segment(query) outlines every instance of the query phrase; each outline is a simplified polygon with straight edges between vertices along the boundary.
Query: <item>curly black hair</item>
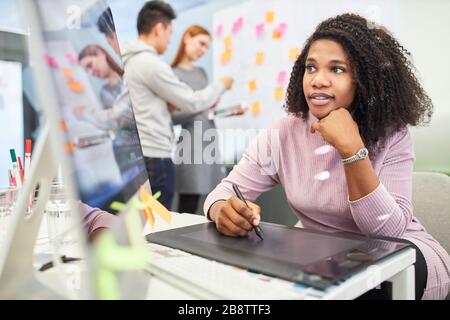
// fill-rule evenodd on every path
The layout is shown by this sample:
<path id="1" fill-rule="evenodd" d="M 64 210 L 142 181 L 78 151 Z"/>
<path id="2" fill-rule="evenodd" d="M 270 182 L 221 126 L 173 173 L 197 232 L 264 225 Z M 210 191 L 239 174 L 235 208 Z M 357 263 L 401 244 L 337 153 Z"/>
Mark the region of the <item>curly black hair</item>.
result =
<path id="1" fill-rule="evenodd" d="M 287 91 L 285 108 L 288 113 L 307 119 L 309 110 L 303 89 L 303 78 L 305 70 L 305 62 L 310 48 L 313 42 L 320 39 L 326 39 L 334 41 L 340 44 L 346 52 L 353 71 L 352 76 L 356 86 L 355 97 L 352 104 L 349 108 L 355 121 L 358 125 L 361 136 L 367 148 L 373 152 L 378 151 L 383 148 L 385 139 L 394 132 L 402 129 L 408 125 L 416 126 L 430 121 L 433 110 L 432 102 L 414 74 L 415 70 L 411 58 L 411 54 L 383 27 L 377 25 L 356 14 L 342 14 L 324 21 L 320 23 L 312 35 L 308 38 L 304 47 L 293 67 Z"/>

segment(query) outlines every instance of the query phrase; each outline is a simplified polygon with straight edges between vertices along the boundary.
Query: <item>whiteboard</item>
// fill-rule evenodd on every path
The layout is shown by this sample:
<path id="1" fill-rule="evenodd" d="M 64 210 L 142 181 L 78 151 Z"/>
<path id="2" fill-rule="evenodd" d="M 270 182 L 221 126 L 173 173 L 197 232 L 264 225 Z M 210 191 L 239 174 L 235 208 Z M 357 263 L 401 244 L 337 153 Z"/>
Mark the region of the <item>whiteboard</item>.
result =
<path id="1" fill-rule="evenodd" d="M 256 134 L 255 129 L 262 129 L 287 115 L 283 108 L 285 101 L 285 95 L 292 67 L 308 36 L 310 36 L 320 22 L 330 17 L 347 12 L 356 13 L 385 26 L 395 35 L 399 28 L 399 2 L 382 0 L 374 1 L 342 1 L 322 0 L 318 2 L 312 2 L 293 0 L 250 0 L 217 12 L 213 17 L 213 73 L 215 79 L 225 76 L 232 76 L 235 81 L 232 89 L 222 97 L 218 109 L 245 102 L 250 107 L 245 116 L 216 119 L 216 124 L 221 134 L 224 160 L 230 162 L 239 157 L 247 144 L 235 140 L 244 139 L 248 142 L 250 137 Z M 244 133 L 245 128 L 252 128 Z M 237 135 L 236 129 L 241 129 Z"/>
<path id="2" fill-rule="evenodd" d="M 22 67 L 21 63 L 16 62 L 0 61 L 0 128 L 4 129 L 3 134 L 0 135 L 0 188 L 4 187 L 8 187 L 9 183 L 8 175 L 8 171 L 12 166 L 9 149 L 14 148 L 17 156 L 21 156 L 23 162 L 24 129 L 23 118 L 22 82 Z"/>

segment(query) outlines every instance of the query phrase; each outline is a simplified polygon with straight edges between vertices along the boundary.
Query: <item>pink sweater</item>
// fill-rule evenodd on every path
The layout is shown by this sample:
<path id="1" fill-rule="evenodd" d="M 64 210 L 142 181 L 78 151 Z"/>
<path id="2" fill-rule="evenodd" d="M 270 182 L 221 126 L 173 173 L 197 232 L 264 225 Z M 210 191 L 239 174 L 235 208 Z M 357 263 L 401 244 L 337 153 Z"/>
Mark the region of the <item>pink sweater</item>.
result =
<path id="1" fill-rule="evenodd" d="M 367 235 L 380 235 L 407 239 L 416 244 L 426 259 L 428 270 L 427 285 L 422 299 L 444 299 L 450 290 L 450 257 L 443 247 L 430 235 L 413 215 L 411 202 L 412 186 L 412 176 L 414 157 L 413 144 L 409 131 L 405 129 L 389 138 L 384 149 L 371 159 L 373 167 L 381 182 L 374 191 L 362 198 L 355 201 L 349 201 L 345 175 L 340 156 L 337 151 L 323 140 L 319 133 L 311 134 L 309 130 L 311 124 L 319 120 L 310 114 L 307 121 L 297 117 L 289 116 L 279 121 L 262 133 L 252 142 L 239 163 L 232 171 L 208 196 L 204 204 L 205 215 L 213 203 L 220 199 L 227 199 L 234 195 L 232 183 L 237 184 L 246 199 L 253 201 L 262 193 L 267 191 L 277 184 L 281 184 L 285 191 L 289 204 L 305 228 L 334 232 L 341 231 Z"/>
<path id="2" fill-rule="evenodd" d="M 97 208 L 93 208 L 86 204 L 80 202 L 80 210 L 82 217 L 83 224 L 87 230 L 88 234 L 90 234 L 96 230 L 100 228 L 110 228 L 118 218 L 116 216 L 105 211 L 103 211 Z"/>

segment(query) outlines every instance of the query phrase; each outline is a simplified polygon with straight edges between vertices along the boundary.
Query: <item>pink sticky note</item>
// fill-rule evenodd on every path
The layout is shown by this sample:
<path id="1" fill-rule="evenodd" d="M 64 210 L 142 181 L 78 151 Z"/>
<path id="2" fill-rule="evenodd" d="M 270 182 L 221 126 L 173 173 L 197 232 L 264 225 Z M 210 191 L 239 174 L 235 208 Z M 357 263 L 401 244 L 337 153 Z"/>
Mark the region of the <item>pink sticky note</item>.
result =
<path id="1" fill-rule="evenodd" d="M 53 68 L 59 68 L 59 65 L 55 58 L 51 56 L 48 54 L 46 54 L 45 58 L 48 65 Z"/>
<path id="2" fill-rule="evenodd" d="M 78 62 L 78 60 L 76 56 L 72 53 L 67 53 L 66 55 L 66 59 L 70 62 L 68 63 L 73 63 L 73 64 Z"/>
<path id="3" fill-rule="evenodd" d="M 232 32 L 232 33 L 236 33 L 237 32 L 242 28 L 243 24 L 243 18 L 241 17 L 239 18 L 233 23 Z"/>
<path id="4" fill-rule="evenodd" d="M 216 29 L 215 33 L 216 35 L 216 36 L 220 37 L 222 35 L 223 31 L 223 25 L 219 25 Z"/>
<path id="5" fill-rule="evenodd" d="M 256 27 L 256 33 L 257 37 L 261 37 L 264 33 L 264 25 L 262 22 L 260 25 L 259 23 Z"/>
<path id="6" fill-rule="evenodd" d="M 285 71 L 280 71 L 278 74 L 278 76 L 277 81 L 279 85 L 281 85 L 285 82 L 287 74 L 287 72 Z"/>
<path id="7" fill-rule="evenodd" d="M 285 32 L 287 28 L 287 24 L 285 23 L 281 23 L 278 28 L 278 32 L 282 35 L 284 35 Z"/>

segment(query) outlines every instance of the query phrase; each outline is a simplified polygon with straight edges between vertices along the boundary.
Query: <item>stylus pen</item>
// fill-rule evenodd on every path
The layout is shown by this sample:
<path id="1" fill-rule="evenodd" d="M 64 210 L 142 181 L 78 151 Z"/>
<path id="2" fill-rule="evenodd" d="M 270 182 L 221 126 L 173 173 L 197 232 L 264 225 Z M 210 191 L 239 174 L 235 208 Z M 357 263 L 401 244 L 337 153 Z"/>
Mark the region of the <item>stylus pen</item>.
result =
<path id="1" fill-rule="evenodd" d="M 247 207 L 250 208 L 247 203 L 245 199 L 239 189 L 237 185 L 233 184 L 232 186 L 235 193 L 240 200 L 244 202 Z M 262 241 L 263 239 L 263 234 L 262 230 L 259 225 L 254 227 L 255 232 Z"/>

